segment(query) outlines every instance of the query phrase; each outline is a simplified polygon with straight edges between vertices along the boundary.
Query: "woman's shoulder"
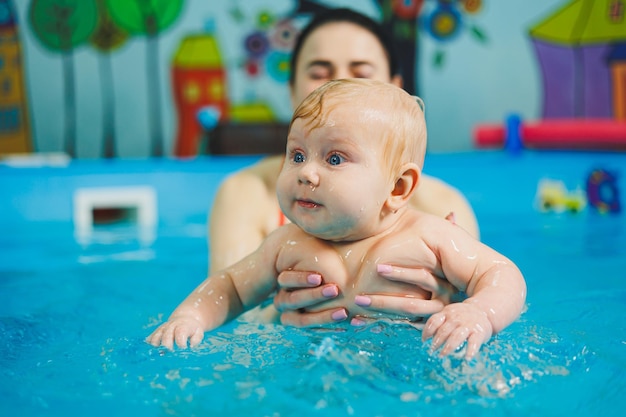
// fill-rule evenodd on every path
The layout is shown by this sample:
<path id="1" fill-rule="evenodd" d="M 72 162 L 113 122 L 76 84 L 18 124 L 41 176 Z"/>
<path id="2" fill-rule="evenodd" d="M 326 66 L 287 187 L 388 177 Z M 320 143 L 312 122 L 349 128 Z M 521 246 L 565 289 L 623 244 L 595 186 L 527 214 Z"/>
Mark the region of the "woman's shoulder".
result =
<path id="1" fill-rule="evenodd" d="M 260 179 L 265 183 L 272 186 L 271 188 L 275 188 L 276 181 L 282 168 L 284 157 L 283 155 L 277 155 L 273 156 L 269 156 L 262 159 L 247 169 L 243 171 Z"/>
<path id="2" fill-rule="evenodd" d="M 223 182 L 220 189 L 230 189 L 242 191 L 264 190 L 273 193 L 275 192 L 275 186 L 282 164 L 282 156 L 270 156 L 262 159 L 254 164 L 229 175 Z"/>
<path id="3" fill-rule="evenodd" d="M 438 178 L 426 175 L 422 175 L 419 186 L 411 199 L 411 205 L 418 210 L 443 218 L 453 212 L 457 223 L 468 231 L 475 237 L 479 236 L 478 224 L 473 209 L 463 194 L 456 188 Z"/>
<path id="4" fill-rule="evenodd" d="M 440 197 L 447 198 L 458 198 L 465 199 L 461 193 L 458 189 L 454 187 L 442 180 L 425 174 L 423 174 L 421 180 L 418 190 L 430 196 Z"/>

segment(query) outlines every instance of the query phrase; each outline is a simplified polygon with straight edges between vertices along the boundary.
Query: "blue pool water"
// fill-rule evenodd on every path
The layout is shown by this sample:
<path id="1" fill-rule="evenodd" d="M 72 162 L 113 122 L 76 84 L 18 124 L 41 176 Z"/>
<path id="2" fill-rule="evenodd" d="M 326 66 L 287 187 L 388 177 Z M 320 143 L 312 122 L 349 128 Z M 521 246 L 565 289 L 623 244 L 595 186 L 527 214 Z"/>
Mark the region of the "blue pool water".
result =
<path id="1" fill-rule="evenodd" d="M 420 342 L 420 332 L 410 327 L 380 323 L 357 329 L 301 330 L 274 325 L 234 322 L 206 336 L 200 350 L 165 352 L 146 345 L 143 340 L 202 279 L 207 269 L 206 212 L 221 178 L 255 158 L 209 158 L 190 161 L 81 161 L 65 167 L 17 168 L 0 164 L 0 400 L 3 416 L 71 415 L 174 416 L 288 416 L 292 415 L 419 416 L 489 415 L 493 416 L 620 415 L 626 388 L 626 326 L 624 322 L 626 290 L 626 154 L 526 152 L 516 157 L 497 152 L 429 156 L 425 171 L 449 181 L 464 192 L 478 213 L 483 241 L 515 260 L 528 282 L 528 308 L 520 320 L 492 339 L 470 363 L 454 357 L 441 359 Z M 90 243 L 76 241 L 72 221 L 72 194 L 79 187 L 150 185 L 157 192 L 159 220 L 153 243 L 139 241 L 131 227 L 102 227 Z M 617 174 L 623 213 L 602 215 L 589 207 L 578 213 L 540 212 L 534 199 L 541 179 L 560 180 L 569 191 L 584 186 L 588 173 L 601 167 Z"/>

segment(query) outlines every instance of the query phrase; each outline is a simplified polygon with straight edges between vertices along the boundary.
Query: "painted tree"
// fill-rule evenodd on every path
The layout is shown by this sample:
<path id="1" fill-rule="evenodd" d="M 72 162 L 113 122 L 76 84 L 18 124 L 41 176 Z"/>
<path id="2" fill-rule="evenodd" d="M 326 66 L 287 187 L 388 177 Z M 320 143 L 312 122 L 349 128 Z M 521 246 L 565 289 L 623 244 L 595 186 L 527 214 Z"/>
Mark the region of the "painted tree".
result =
<path id="1" fill-rule="evenodd" d="M 158 42 L 160 33 L 171 25 L 178 17 L 183 7 L 183 0 L 105 0 L 111 17 L 114 23 L 132 35 L 145 36 L 147 41 L 146 64 L 145 68 L 148 86 L 148 108 L 150 120 L 151 156 L 163 156 L 164 152 L 161 110 L 161 100 L 159 76 L 160 71 Z"/>
<path id="2" fill-rule="evenodd" d="M 106 6 L 106 0 L 97 0 L 98 14 L 98 21 L 97 26 L 90 40 L 92 45 L 100 52 L 99 61 L 99 67 L 101 86 L 102 108 L 102 125 L 103 131 L 102 145 L 103 157 L 110 158 L 116 156 L 115 136 L 115 113 L 114 80 L 111 59 L 111 52 L 124 44 L 128 38 L 128 34 L 113 21 Z"/>
<path id="3" fill-rule="evenodd" d="M 95 28 L 97 19 L 97 10 L 95 1 L 91 0 L 32 0 L 29 6 L 28 21 L 35 36 L 42 45 L 50 50 L 62 54 L 65 121 L 64 126 L 64 151 L 72 157 L 76 156 L 76 104 L 74 50 L 89 39 Z"/>

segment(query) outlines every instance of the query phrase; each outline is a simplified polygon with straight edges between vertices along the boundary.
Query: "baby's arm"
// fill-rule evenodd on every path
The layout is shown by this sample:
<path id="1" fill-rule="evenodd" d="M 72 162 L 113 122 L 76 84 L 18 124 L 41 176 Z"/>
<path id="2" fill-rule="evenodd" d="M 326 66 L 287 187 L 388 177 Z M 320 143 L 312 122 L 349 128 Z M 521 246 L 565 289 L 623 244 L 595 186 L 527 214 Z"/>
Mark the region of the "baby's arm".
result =
<path id="1" fill-rule="evenodd" d="M 191 347 L 198 345 L 203 339 L 204 332 L 218 327 L 243 312 L 243 304 L 232 281 L 232 277 L 225 272 L 222 272 L 209 277 L 188 296 L 173 312 L 167 321 L 159 327 L 147 338 L 147 342 L 155 346 L 163 346 L 172 350 L 175 342 L 179 348 L 186 348 L 188 342 Z"/>
<path id="2" fill-rule="evenodd" d="M 461 303 L 454 303 L 447 306 L 440 312 L 430 317 L 423 330 L 423 340 L 433 337 L 433 350 L 442 347 L 441 355 L 449 354 L 467 341 L 466 357 L 472 357 L 493 334 L 499 332 L 518 318 L 522 311 L 526 296 L 526 284 L 521 272 L 513 262 L 489 247 L 474 239 L 462 230 L 442 222 L 437 226 L 436 235 L 427 232 L 427 236 L 437 236 L 427 243 L 438 253 L 443 273 L 452 284 L 467 293 L 468 297 Z"/>
<path id="3" fill-rule="evenodd" d="M 181 348 L 186 348 L 188 343 L 192 347 L 198 345 L 202 340 L 205 332 L 216 328 L 238 316 L 248 309 L 258 304 L 270 295 L 276 285 L 276 278 L 275 261 L 279 248 L 277 238 L 272 239 L 268 238 L 257 250 L 232 266 L 209 277 L 192 292 L 172 313 L 167 322 L 158 327 L 152 334 L 147 337 L 146 341 L 155 346 L 163 346 L 169 349 L 173 349 L 174 343 Z"/>

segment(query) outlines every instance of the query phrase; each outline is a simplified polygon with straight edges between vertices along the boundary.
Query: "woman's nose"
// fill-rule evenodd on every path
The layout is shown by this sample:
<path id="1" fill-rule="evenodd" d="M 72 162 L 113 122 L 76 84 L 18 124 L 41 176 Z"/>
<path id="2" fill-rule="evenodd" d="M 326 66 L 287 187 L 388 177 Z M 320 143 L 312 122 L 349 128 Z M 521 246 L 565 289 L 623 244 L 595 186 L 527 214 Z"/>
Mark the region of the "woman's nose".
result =
<path id="1" fill-rule="evenodd" d="M 340 79 L 353 78 L 354 76 L 351 71 L 348 68 L 336 67 L 333 75 L 333 79 Z"/>

